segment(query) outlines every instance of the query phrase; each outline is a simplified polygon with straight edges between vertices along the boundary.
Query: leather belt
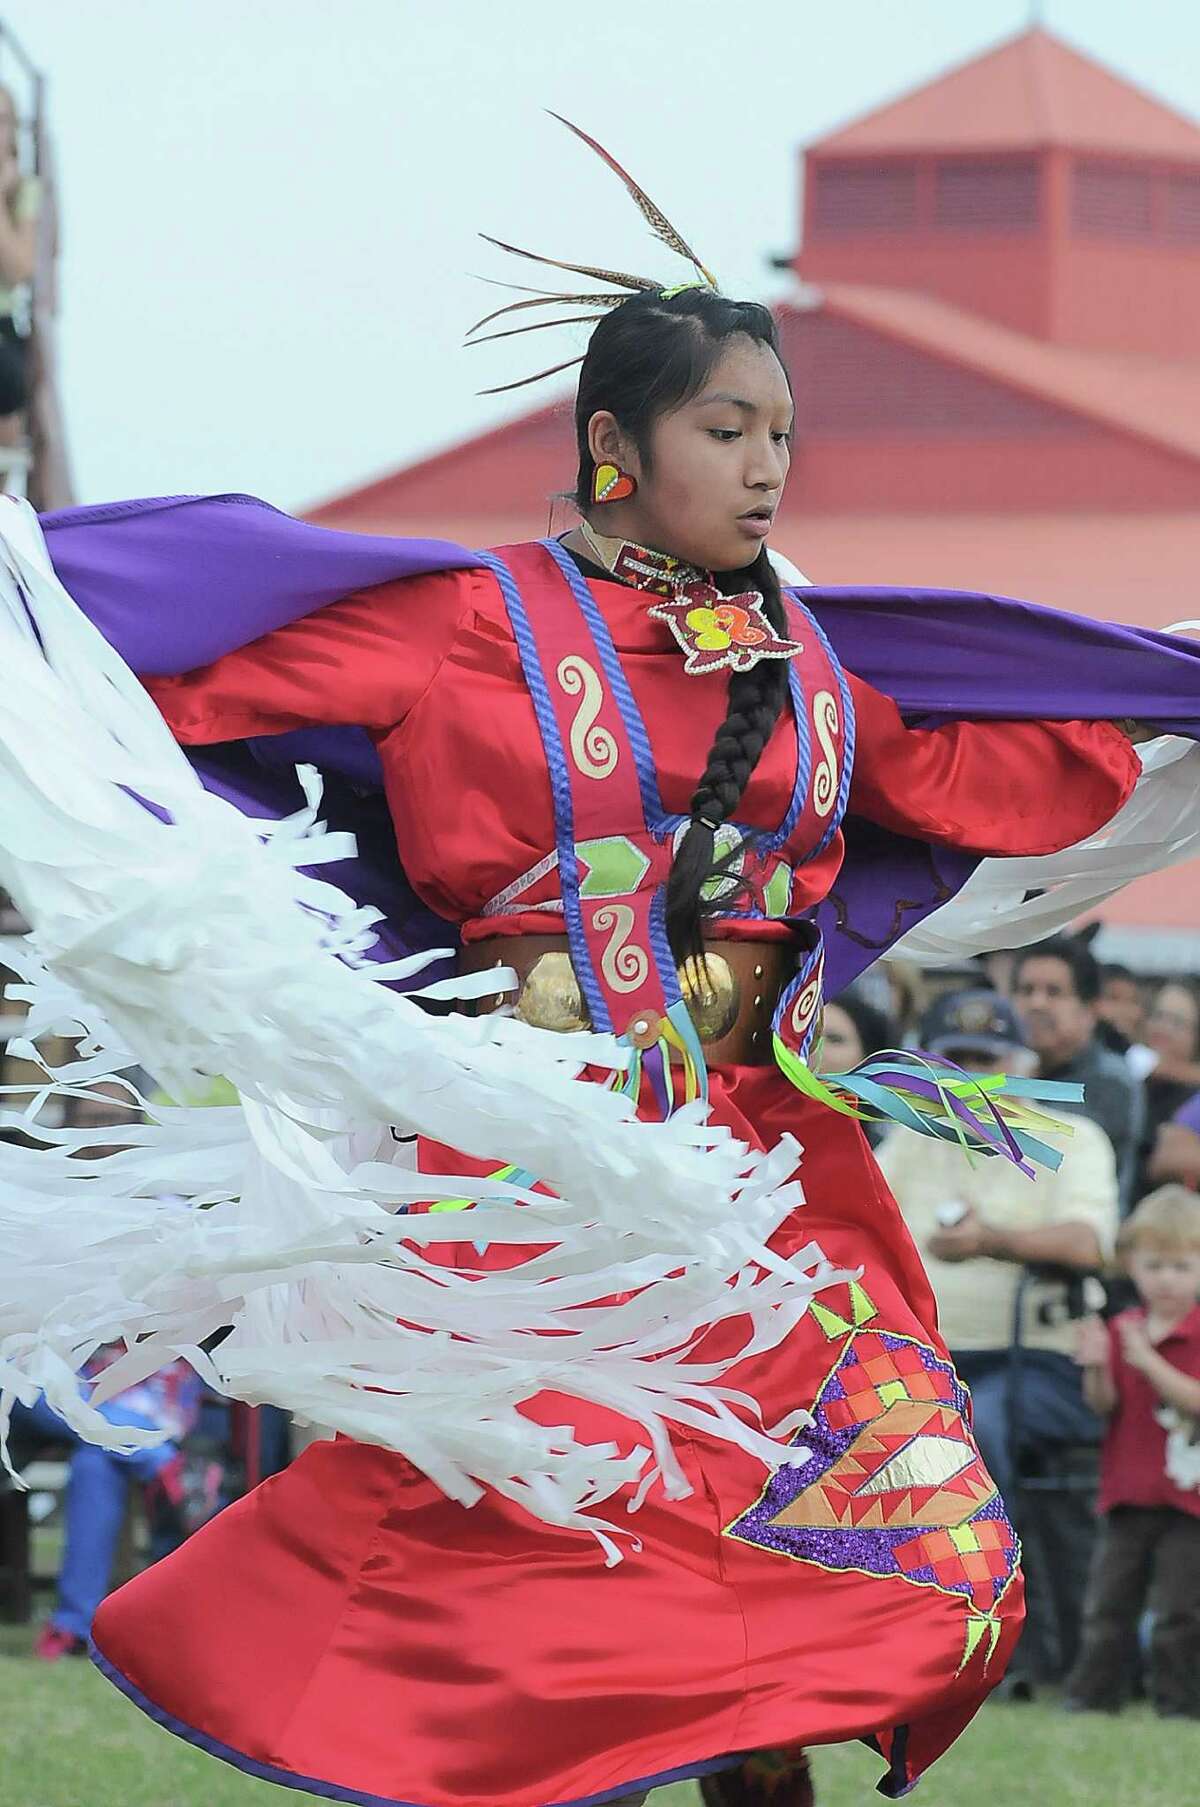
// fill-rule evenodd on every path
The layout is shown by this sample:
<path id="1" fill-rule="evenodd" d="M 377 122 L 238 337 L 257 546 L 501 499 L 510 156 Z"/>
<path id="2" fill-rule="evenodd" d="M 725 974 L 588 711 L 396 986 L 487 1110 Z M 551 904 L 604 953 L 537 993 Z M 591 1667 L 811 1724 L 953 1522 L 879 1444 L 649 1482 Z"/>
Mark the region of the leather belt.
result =
<path id="1" fill-rule="evenodd" d="M 707 958 L 698 984 L 688 968 L 680 971 L 680 985 L 710 1065 L 766 1065 L 773 1060 L 771 1022 L 781 989 L 794 973 L 797 954 L 794 942 L 715 939 L 706 943 Z M 459 973 L 474 973 L 493 966 L 512 966 L 520 981 L 514 1012 L 519 1021 L 566 1034 L 591 1028 L 591 1019 L 570 959 L 566 936 L 521 935 L 492 937 L 463 945 L 458 960 Z M 490 1012 L 513 1000 L 511 992 L 478 999 L 469 1007 L 476 1015 Z"/>

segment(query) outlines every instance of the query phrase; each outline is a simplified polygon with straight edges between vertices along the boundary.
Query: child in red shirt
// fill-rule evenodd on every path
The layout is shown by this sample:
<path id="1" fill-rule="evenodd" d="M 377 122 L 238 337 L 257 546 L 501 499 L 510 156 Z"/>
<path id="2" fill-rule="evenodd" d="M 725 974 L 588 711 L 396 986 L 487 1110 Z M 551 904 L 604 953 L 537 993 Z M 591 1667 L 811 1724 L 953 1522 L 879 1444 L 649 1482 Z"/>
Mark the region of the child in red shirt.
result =
<path id="1" fill-rule="evenodd" d="M 1067 1685 L 1068 1707 L 1116 1712 L 1122 1703 L 1139 1624 L 1148 1599 L 1154 1611 L 1148 1679 L 1151 1699 L 1159 1715 L 1200 1717 L 1200 1391 L 1200 1198 L 1176 1183 L 1149 1194 L 1125 1223 L 1119 1247 L 1141 1303 L 1105 1324 L 1097 1317 L 1083 1321 L 1078 1352 L 1088 1402 L 1109 1420 L 1103 1446 L 1098 1508 L 1104 1519 L 1090 1576 L 1081 1654 Z"/>

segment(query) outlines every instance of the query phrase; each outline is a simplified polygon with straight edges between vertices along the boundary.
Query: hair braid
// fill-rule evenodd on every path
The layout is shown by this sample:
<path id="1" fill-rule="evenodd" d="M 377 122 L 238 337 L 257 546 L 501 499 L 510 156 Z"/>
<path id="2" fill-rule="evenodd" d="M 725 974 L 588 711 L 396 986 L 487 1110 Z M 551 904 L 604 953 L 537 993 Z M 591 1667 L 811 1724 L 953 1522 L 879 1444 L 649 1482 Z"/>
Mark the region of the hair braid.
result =
<path id="1" fill-rule="evenodd" d="M 715 830 L 734 816 L 781 712 L 788 685 L 786 660 L 762 660 L 748 671 L 730 674 L 726 715 L 717 730 L 703 772 L 690 803 L 691 824 L 679 844 L 668 879 L 665 908 L 667 935 L 677 963 L 699 966 L 703 959 L 703 920 L 718 905 L 703 898 L 704 887 L 727 868 L 737 851 L 715 860 Z M 767 618 L 781 636 L 787 633 L 787 620 L 778 578 L 764 546 L 748 573 L 762 594 Z"/>
<path id="2" fill-rule="evenodd" d="M 650 469 L 655 421 L 700 393 L 727 343 L 740 336 L 781 356 L 778 333 L 771 311 L 757 303 L 732 301 L 704 287 L 687 287 L 670 292 L 643 291 L 616 306 L 595 325 L 581 371 L 574 412 L 578 453 L 576 502 L 585 517 L 591 507 L 595 466 L 590 447 L 589 424 L 596 411 L 609 411 L 638 448 L 645 471 Z M 703 957 L 702 920 L 717 905 L 702 898 L 711 879 L 725 875 L 738 850 L 714 862 L 714 830 L 735 816 L 747 785 L 774 728 L 787 694 L 787 664 L 765 659 L 747 672 L 730 675 L 726 716 L 716 735 L 690 806 L 691 823 L 675 854 L 666 889 L 666 928 L 677 963 L 698 963 Z M 763 547 L 750 569 L 727 575 L 729 591 L 746 588 L 747 578 L 763 596 L 766 613 L 778 633 L 786 634 L 786 616 L 778 579 Z"/>

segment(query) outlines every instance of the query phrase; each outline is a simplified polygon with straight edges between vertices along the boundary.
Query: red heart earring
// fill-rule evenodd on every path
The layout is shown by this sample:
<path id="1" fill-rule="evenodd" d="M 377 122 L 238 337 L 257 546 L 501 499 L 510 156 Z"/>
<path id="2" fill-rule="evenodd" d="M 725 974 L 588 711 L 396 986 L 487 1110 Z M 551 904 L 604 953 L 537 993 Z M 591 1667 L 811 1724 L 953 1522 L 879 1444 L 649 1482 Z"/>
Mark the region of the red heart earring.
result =
<path id="1" fill-rule="evenodd" d="M 602 462 L 595 467 L 592 489 L 592 501 L 598 505 L 622 500 L 634 495 L 637 486 L 635 479 L 610 462 Z"/>

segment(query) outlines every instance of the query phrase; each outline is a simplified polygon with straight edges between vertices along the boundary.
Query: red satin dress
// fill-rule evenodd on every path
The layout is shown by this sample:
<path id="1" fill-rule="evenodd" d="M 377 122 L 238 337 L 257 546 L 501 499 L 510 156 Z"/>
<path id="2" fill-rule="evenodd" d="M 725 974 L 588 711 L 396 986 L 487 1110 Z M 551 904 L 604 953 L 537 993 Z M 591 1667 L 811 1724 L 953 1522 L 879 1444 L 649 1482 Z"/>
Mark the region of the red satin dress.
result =
<path id="1" fill-rule="evenodd" d="M 834 1263 L 864 1269 L 860 1284 L 826 1290 L 782 1347 L 734 1366 L 726 1380 L 758 1397 L 768 1424 L 803 1406 L 815 1421 L 801 1436 L 818 1460 L 771 1476 L 739 1449 L 690 1430 L 676 1436 L 692 1495 L 668 1501 L 656 1485 L 631 1523 L 642 1541 L 610 1570 L 588 1536 L 549 1528 L 494 1494 L 465 1510 L 395 1453 L 345 1440 L 317 1445 L 104 1603 L 94 1625 L 98 1661 L 115 1682 L 164 1725 L 249 1772 L 332 1799 L 386 1807 L 528 1807 L 607 1800 L 660 1781 L 706 1773 L 752 1750 L 865 1738 L 882 1752 L 884 1793 L 898 1794 L 953 1741 L 1000 1675 L 1021 1621 L 1021 1588 L 1014 1534 L 966 1428 L 967 1400 L 948 1362 L 923 1266 L 856 1124 L 804 1099 L 772 1066 L 715 1068 L 710 1076 L 714 1116 L 750 1145 L 771 1146 L 787 1130 L 802 1143 L 806 1203 L 775 1239 L 781 1251 L 816 1238 Z M 197 672 L 148 685 L 179 740 L 194 745 L 321 724 L 361 724 L 378 745 L 404 867 L 420 896 L 472 937 L 501 927 L 481 907 L 555 846 L 551 794 L 536 720 L 495 578 L 482 569 L 403 580 L 348 597 Z M 1139 767 L 1125 736 L 1105 723 L 960 725 L 911 732 L 889 698 L 854 680 L 859 735 L 850 810 L 909 836 L 988 854 L 1042 854 L 1094 832 L 1128 796 Z M 676 643 L 629 587 L 592 582 L 650 736 L 665 808 L 684 812 L 725 706 L 725 681 L 686 677 Z M 752 776 L 739 815 L 773 829 L 786 813 L 797 757 L 794 725 L 783 720 Z M 544 1395 L 527 1407 L 531 1415 L 628 1448 L 642 1435 L 604 1411 Z M 802 870 L 814 904 L 835 880 L 841 838 Z M 425 1161 L 462 1172 L 462 1157 L 427 1147 Z M 501 925 L 545 932 L 544 913 Z M 742 932 L 778 935 L 781 925 L 757 922 Z"/>

